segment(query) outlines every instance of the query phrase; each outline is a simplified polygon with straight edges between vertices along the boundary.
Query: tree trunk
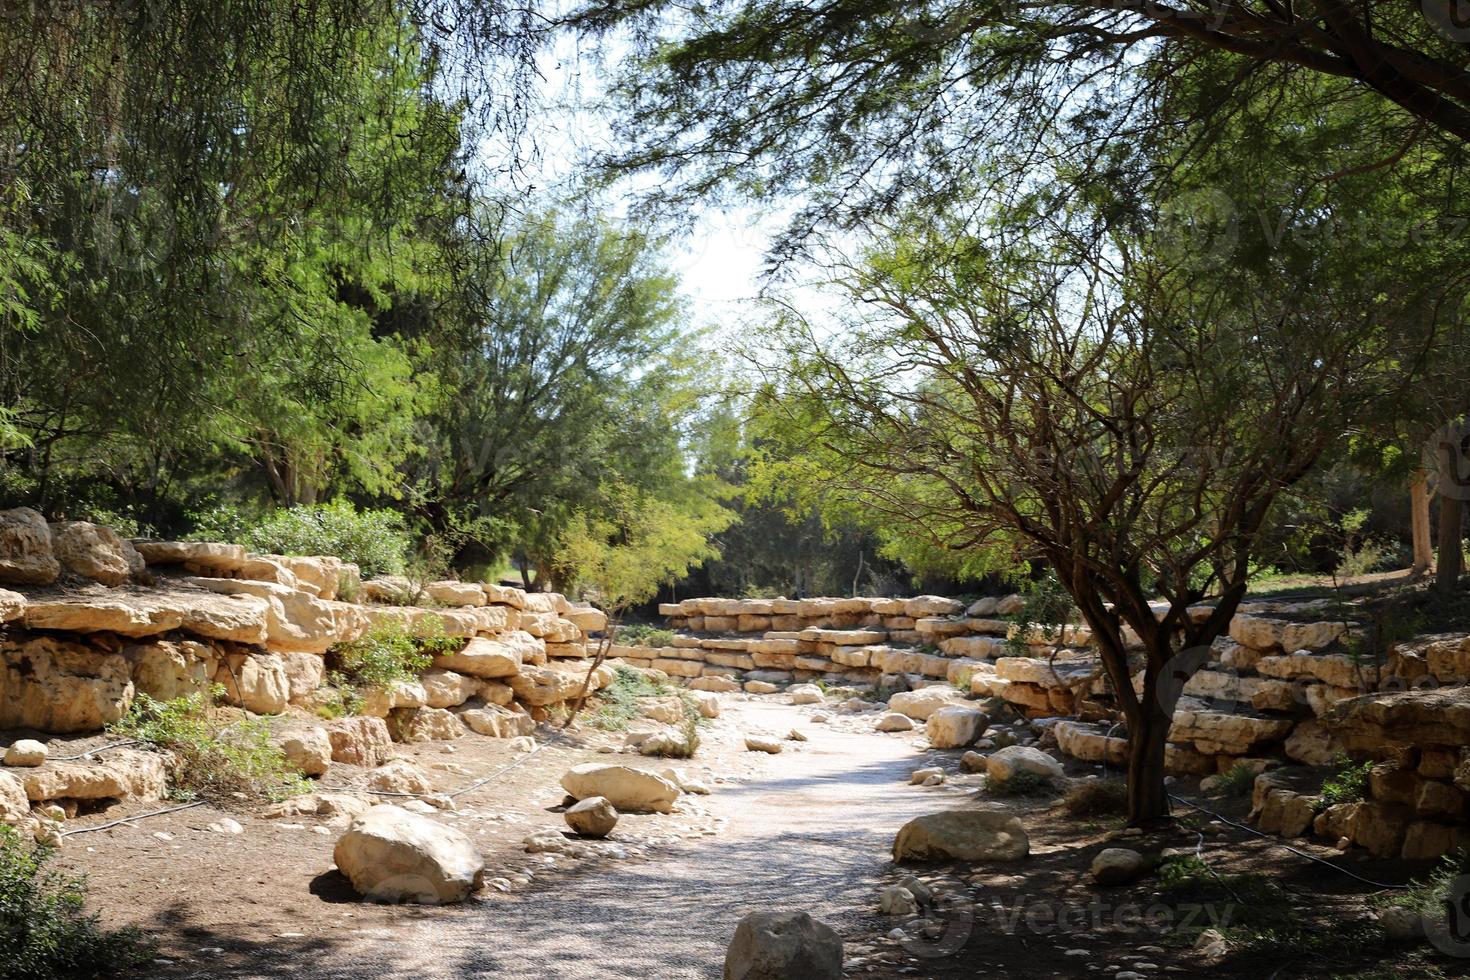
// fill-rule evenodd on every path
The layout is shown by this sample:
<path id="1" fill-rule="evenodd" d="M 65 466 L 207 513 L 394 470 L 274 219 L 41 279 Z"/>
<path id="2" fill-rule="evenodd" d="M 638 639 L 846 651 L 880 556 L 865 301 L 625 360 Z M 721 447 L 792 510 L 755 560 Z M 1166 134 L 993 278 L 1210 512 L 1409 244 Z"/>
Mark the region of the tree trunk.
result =
<path id="1" fill-rule="evenodd" d="M 1429 571 L 1432 560 L 1432 549 L 1430 533 L 1430 501 L 1427 486 L 1427 475 L 1423 469 L 1416 469 L 1410 476 L 1411 517 L 1413 552 L 1412 574 L 1420 577 Z"/>
<path id="2" fill-rule="evenodd" d="M 1462 522 L 1464 502 L 1453 493 L 1440 492 L 1439 499 L 1438 559 L 1436 578 L 1436 588 L 1443 593 L 1456 590 L 1463 569 L 1462 538 Z"/>
<path id="3" fill-rule="evenodd" d="M 1127 801 L 1129 826 L 1138 826 L 1161 822 L 1169 817 L 1170 809 L 1165 782 L 1165 750 L 1167 735 L 1172 723 L 1172 713 L 1165 713 L 1157 698 L 1156 686 L 1150 677 L 1146 682 L 1139 719 L 1130 723 L 1128 745 Z"/>

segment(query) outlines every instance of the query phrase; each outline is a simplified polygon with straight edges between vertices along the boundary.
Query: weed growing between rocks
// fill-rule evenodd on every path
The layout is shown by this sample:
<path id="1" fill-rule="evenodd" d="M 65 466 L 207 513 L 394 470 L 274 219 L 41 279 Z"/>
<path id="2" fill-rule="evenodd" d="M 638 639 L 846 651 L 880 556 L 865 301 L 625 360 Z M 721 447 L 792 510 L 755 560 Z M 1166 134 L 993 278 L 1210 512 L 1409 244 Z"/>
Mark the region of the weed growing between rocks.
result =
<path id="1" fill-rule="evenodd" d="M 653 682 L 645 674 L 623 667 L 617 667 L 612 682 L 597 693 L 598 708 L 588 716 L 588 725 L 607 731 L 624 731 L 631 721 L 639 717 L 638 700 L 644 697 L 669 696 L 675 692 L 670 686 Z M 689 706 L 686 702 L 685 707 L 687 716 Z"/>
<path id="2" fill-rule="evenodd" d="M 48 868 L 53 849 L 27 842 L 11 827 L 0 825 L 0 980 L 89 980 L 102 977 L 138 975 L 154 956 L 154 945 L 135 929 L 109 931 L 102 928 L 95 917 L 84 910 L 85 885 L 82 880 Z"/>
<path id="3" fill-rule="evenodd" d="M 1336 773 L 1324 780 L 1320 795 L 1313 803 L 1313 807 L 1318 813 L 1336 804 L 1354 802 L 1365 798 L 1368 791 L 1372 762 L 1355 763 L 1345 757 L 1340 757 L 1337 761 L 1338 768 Z"/>
<path id="4" fill-rule="evenodd" d="M 319 690 L 316 700 L 316 712 L 327 719 L 360 713 L 365 693 L 375 689 L 387 689 L 398 683 L 411 681 L 431 665 L 435 656 L 456 652 L 465 641 L 445 635 L 443 621 L 436 616 L 426 618 L 420 626 L 412 628 L 406 623 L 390 620 L 377 625 L 357 639 L 337 646 L 331 654 L 335 666 L 328 676 L 330 695 L 327 689 Z"/>
<path id="5" fill-rule="evenodd" d="M 127 715 L 108 729 L 114 734 L 134 738 L 170 753 L 170 790 L 175 799 L 262 799 L 274 801 L 309 791 L 310 785 L 301 772 L 288 762 L 280 749 L 271 742 L 269 725 L 264 719 L 237 715 L 232 721 L 215 703 L 224 690 L 217 686 L 209 692 L 161 702 L 139 693 Z"/>
<path id="6" fill-rule="evenodd" d="M 673 630 L 648 624 L 639 623 L 618 626 L 617 642 L 624 645 L 643 647 L 663 647 L 672 646 L 675 634 Z"/>
<path id="7" fill-rule="evenodd" d="M 1238 797 L 1246 795 L 1251 791 L 1258 771 L 1245 763 L 1237 763 L 1224 773 L 1220 777 L 1216 784 L 1217 791 L 1221 794 L 1228 797 Z"/>

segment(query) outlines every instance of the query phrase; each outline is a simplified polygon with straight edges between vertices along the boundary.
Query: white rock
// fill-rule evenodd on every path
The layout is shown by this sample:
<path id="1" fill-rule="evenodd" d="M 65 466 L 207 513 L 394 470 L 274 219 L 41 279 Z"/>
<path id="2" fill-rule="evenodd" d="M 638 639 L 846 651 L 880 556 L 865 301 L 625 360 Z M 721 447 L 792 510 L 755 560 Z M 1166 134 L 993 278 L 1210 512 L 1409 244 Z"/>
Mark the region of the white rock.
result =
<path id="1" fill-rule="evenodd" d="M 595 763 L 586 763 L 575 767 L 564 774 L 560 782 L 565 791 L 579 800 L 595 797 L 603 797 L 621 813 L 670 812 L 681 791 L 676 784 L 655 773 L 629 766 Z"/>
<path id="2" fill-rule="evenodd" d="M 875 730 L 881 732 L 897 732 L 910 731 L 915 727 L 913 720 L 906 715 L 895 712 L 887 712 L 880 716 L 874 726 Z"/>
<path id="3" fill-rule="evenodd" d="M 895 861 L 915 860 L 922 861 L 1003 861 L 1024 858 L 1029 854 L 1029 838 L 1020 820 L 1008 812 L 1000 810 L 954 810 L 914 818 L 901 828 L 892 847 Z"/>
<path id="4" fill-rule="evenodd" d="M 47 746 L 39 741 L 28 739 L 22 739 L 13 743 L 6 751 L 4 755 L 4 764 L 8 766 L 21 767 L 35 767 L 43 765 L 46 761 L 48 753 Z"/>
<path id="5" fill-rule="evenodd" d="M 747 735 L 744 740 L 745 747 L 749 751 L 763 752 L 769 754 L 779 754 L 782 750 L 781 742 L 773 738 L 753 735 Z"/>
<path id="6" fill-rule="evenodd" d="M 1004 781 L 1023 771 L 1045 778 L 1058 779 L 1064 776 L 1062 764 L 1044 751 L 1028 746 L 1015 745 L 1000 749 L 987 757 L 987 775 L 992 779 Z"/>
<path id="7" fill-rule="evenodd" d="M 944 770 L 939 767 L 927 767 L 913 771 L 910 776 L 910 784 L 915 785 L 924 783 L 930 777 L 935 775 L 944 776 Z"/>
<path id="8" fill-rule="evenodd" d="M 900 713 L 918 721 L 927 721 L 932 714 L 940 709 L 966 700 L 964 693 L 946 685 L 936 685 L 915 691 L 900 692 L 889 698 L 888 707 L 890 711 Z"/>
<path id="9" fill-rule="evenodd" d="M 208 825 L 208 830 L 215 833 L 231 835 L 238 835 L 244 832 L 243 826 L 232 818 L 223 818 L 220 820 Z"/>
<path id="10" fill-rule="evenodd" d="M 926 731 L 932 747 L 939 749 L 962 748 L 974 743 L 990 722 L 985 712 L 956 705 L 941 708 L 931 714 L 926 723 Z"/>
<path id="11" fill-rule="evenodd" d="M 788 689 L 792 705 L 818 704 L 824 701 L 824 693 L 816 684 L 798 684 Z"/>
<path id="12" fill-rule="evenodd" d="M 358 817 L 336 844 L 333 855 L 336 865 L 359 893 L 375 901 L 432 904 L 461 901 L 481 883 L 485 864 L 468 836 L 457 830 L 395 806 L 379 805 Z"/>

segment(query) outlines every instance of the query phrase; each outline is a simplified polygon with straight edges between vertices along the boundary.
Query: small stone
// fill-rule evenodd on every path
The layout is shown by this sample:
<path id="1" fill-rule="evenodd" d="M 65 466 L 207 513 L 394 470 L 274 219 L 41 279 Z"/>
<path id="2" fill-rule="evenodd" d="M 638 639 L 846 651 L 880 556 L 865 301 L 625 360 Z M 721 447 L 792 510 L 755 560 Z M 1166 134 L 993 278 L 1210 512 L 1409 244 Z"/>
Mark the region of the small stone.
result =
<path id="1" fill-rule="evenodd" d="M 961 757 L 960 766 L 965 772 L 974 773 L 983 773 L 987 771 L 987 757 L 978 751 L 968 751 Z"/>
<path id="2" fill-rule="evenodd" d="M 927 787 L 933 787 L 945 784 L 946 776 L 942 773 L 937 773 L 931 775 L 924 779 L 921 785 Z"/>
<path id="3" fill-rule="evenodd" d="M 908 889 L 901 886 L 888 886 L 881 889 L 879 893 L 879 907 L 881 912 L 886 915 L 908 916 L 917 914 L 919 906 L 915 897 Z"/>
<path id="4" fill-rule="evenodd" d="M 1142 874 L 1146 866 L 1145 858 L 1139 852 L 1124 848 L 1107 848 L 1100 852 L 1094 859 L 1091 865 L 1090 872 L 1097 883 L 1106 886 L 1125 884 L 1134 880 Z"/>
<path id="5" fill-rule="evenodd" d="M 786 739 L 791 741 L 804 742 L 808 741 L 807 736 L 795 729 L 793 729 L 787 734 Z"/>
<path id="6" fill-rule="evenodd" d="M 209 824 L 207 829 L 212 832 L 221 834 L 234 835 L 238 835 L 243 833 L 244 829 L 242 825 L 233 819 L 226 817 L 216 822 Z"/>
<path id="7" fill-rule="evenodd" d="M 773 738 L 758 736 L 746 736 L 744 742 L 747 750 L 772 754 L 779 754 L 782 750 L 781 742 Z"/>
<path id="8" fill-rule="evenodd" d="M 944 776 L 944 770 L 939 767 L 927 767 L 913 771 L 910 776 L 910 784 L 915 785 L 924 784 L 926 780 L 935 775 Z"/>
<path id="9" fill-rule="evenodd" d="M 1389 906 L 1380 911 L 1377 917 L 1378 924 L 1388 938 L 1397 941 L 1409 941 L 1423 939 L 1424 933 L 1423 917 L 1411 909 L 1397 906 Z"/>
<path id="10" fill-rule="evenodd" d="M 881 732 L 902 732 L 912 730 L 915 726 L 914 721 L 907 716 L 896 712 L 887 712 L 879 717 L 874 726 L 875 730 Z"/>
<path id="11" fill-rule="evenodd" d="M 5 752 L 3 761 L 6 766 L 21 767 L 37 767 L 42 765 L 46 762 L 48 750 L 46 745 L 38 741 L 30 739 L 21 739 L 12 744 Z"/>
<path id="12" fill-rule="evenodd" d="M 569 827 L 581 836 L 600 838 L 606 837 L 615 827 L 619 818 L 618 812 L 605 797 L 593 796 L 582 800 L 564 812 L 564 817 Z"/>

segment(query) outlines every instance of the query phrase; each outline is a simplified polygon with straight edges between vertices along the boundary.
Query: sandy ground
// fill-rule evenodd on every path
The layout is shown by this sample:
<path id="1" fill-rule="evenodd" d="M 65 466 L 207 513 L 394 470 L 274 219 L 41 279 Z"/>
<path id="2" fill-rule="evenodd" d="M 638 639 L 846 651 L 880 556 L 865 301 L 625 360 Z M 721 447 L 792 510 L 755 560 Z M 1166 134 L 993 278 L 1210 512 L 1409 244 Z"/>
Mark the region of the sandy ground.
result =
<path id="1" fill-rule="evenodd" d="M 64 861 L 92 878 L 92 901 L 110 925 L 140 925 L 163 943 L 154 975 L 187 977 L 644 978 L 651 980 L 720 977 L 725 948 L 740 917 L 754 910 L 801 909 L 834 926 L 845 939 L 849 975 L 879 977 L 1104 977 L 1131 972 L 1143 977 L 1388 976 L 1361 970 L 1379 964 L 1401 971 L 1404 950 L 1388 947 L 1361 955 L 1351 971 L 1309 952 L 1265 970 L 1257 957 L 1205 968 L 1177 931 L 1232 911 L 1161 906 L 1154 878 L 1126 888 L 1098 889 L 1086 873 L 1093 856 L 1105 846 L 1183 846 L 1197 851 L 1223 874 L 1264 873 L 1281 882 L 1321 927 L 1363 916 L 1368 887 L 1210 818 L 1194 815 L 1159 839 L 1118 838 L 1121 820 L 1067 817 L 1048 799 L 990 799 L 980 793 L 981 777 L 958 775 L 959 752 L 928 752 L 921 732 L 884 736 L 871 731 L 872 715 L 847 716 L 767 699 L 729 696 L 696 759 L 678 766 L 712 784 L 712 796 L 685 796 L 672 816 L 625 816 L 599 856 L 583 860 L 526 854 L 520 842 L 535 829 L 563 826 L 557 777 L 577 762 L 628 760 L 596 751 L 622 737 L 592 732 L 517 758 L 503 741 L 480 739 L 402 747 L 426 768 L 449 761 L 461 771 L 434 770 L 439 789 L 452 789 L 521 761 L 441 817 L 479 840 L 492 877 L 505 877 L 509 891 L 487 889 L 462 906 L 380 906 L 360 902 L 330 865 L 335 833 L 317 832 L 315 818 L 293 824 L 236 814 L 246 832 L 223 836 L 206 828 L 222 814 L 204 807 L 73 838 Z M 951 912 L 924 934 L 876 912 L 878 888 L 913 873 L 888 858 L 895 831 L 916 814 L 975 804 L 1010 807 L 1024 819 L 1032 836 L 1032 857 L 1011 865 L 926 867 L 920 877 L 955 897 Z M 1366 862 L 1298 841 L 1296 846 L 1375 878 L 1401 881 L 1422 870 Z M 794 727 L 808 737 L 775 756 L 744 751 L 745 731 L 784 735 Z M 952 774 L 943 787 L 909 786 L 910 771 L 937 761 Z M 1457 960 L 1402 976 L 1467 976 Z M 117 817 L 111 812 L 78 820 L 83 825 Z M 831 713 L 830 723 L 812 723 L 815 711 Z M 1246 801 L 1232 801 L 1237 819 Z"/>

